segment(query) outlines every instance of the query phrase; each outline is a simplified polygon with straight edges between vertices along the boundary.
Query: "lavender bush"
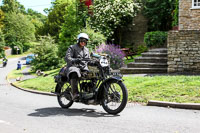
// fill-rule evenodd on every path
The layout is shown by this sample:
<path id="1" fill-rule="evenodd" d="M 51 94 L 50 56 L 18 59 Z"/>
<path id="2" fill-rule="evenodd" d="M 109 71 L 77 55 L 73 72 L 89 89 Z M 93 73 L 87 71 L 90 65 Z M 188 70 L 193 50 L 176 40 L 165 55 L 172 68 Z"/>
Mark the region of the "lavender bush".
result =
<path id="1" fill-rule="evenodd" d="M 106 45 L 107 44 L 102 44 L 98 46 L 96 50 L 97 53 L 104 53 L 110 55 L 110 65 L 112 69 L 118 69 L 124 65 L 124 60 L 122 59 L 126 56 L 125 55 L 121 50 L 119 45 L 112 44 Z"/>

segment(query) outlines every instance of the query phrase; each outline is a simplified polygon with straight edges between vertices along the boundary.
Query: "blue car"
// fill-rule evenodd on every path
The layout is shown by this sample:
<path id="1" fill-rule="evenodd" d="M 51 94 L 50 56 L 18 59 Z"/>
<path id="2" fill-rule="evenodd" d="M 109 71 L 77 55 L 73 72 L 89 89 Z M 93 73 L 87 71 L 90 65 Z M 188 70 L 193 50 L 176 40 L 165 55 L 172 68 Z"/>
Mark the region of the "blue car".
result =
<path id="1" fill-rule="evenodd" d="M 35 55 L 33 54 L 29 54 L 28 56 L 27 54 L 26 60 L 26 64 L 30 64 L 34 58 Z"/>

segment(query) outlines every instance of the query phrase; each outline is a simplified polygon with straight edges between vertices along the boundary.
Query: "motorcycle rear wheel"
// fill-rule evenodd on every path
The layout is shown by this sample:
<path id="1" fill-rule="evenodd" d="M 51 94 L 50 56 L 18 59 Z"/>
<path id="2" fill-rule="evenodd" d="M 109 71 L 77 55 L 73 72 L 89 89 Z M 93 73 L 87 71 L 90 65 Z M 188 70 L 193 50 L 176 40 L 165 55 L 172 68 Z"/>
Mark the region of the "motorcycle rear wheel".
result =
<path id="1" fill-rule="evenodd" d="M 70 86 L 67 87 L 67 89 L 65 84 L 62 85 L 58 84 L 55 86 L 60 88 L 57 88 L 59 93 L 59 95 L 57 95 L 57 99 L 59 104 L 62 108 L 68 108 L 72 106 L 73 102 L 74 101 L 70 99 L 72 99 L 71 96 L 70 91 L 70 87 L 69 89 Z"/>
<path id="2" fill-rule="evenodd" d="M 121 112 L 125 107 L 127 103 L 128 98 L 128 94 L 126 86 L 123 83 L 123 82 L 116 80 L 112 80 L 108 82 L 107 82 L 105 86 L 107 88 L 104 91 L 103 97 L 101 101 L 102 106 L 107 113 L 116 115 L 117 114 Z"/>

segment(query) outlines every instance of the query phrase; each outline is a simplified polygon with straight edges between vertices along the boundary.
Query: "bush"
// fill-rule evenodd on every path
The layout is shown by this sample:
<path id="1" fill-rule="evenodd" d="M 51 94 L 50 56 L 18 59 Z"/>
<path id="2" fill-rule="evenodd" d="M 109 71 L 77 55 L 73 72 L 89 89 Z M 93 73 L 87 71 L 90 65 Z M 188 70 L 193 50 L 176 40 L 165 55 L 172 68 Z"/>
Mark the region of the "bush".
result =
<path id="1" fill-rule="evenodd" d="M 97 47 L 96 52 L 99 53 L 104 53 L 109 55 L 110 57 L 110 67 L 113 69 L 118 69 L 124 65 L 124 60 L 122 59 L 126 56 L 125 55 L 121 50 L 119 45 L 111 44 L 108 45 L 102 44 L 101 45 Z"/>
<path id="2" fill-rule="evenodd" d="M 112 36 L 114 35 L 114 31 L 118 28 L 123 27 L 128 25 L 126 24 L 132 23 L 134 18 L 137 14 L 140 8 L 139 4 L 138 3 L 133 1 L 134 0 L 95 0 L 94 3 L 93 10 L 93 14 L 91 17 L 90 25 L 97 31 L 99 31 L 103 33 L 106 37 L 109 37 L 109 39 L 113 39 Z"/>
<path id="3" fill-rule="evenodd" d="M 35 57 L 35 58 L 32 63 L 32 70 L 34 71 L 41 70 L 43 71 L 48 70 L 52 70 L 56 68 L 60 67 L 60 61 L 61 59 L 59 58 L 57 54 L 58 50 L 56 44 L 55 44 L 53 39 L 49 36 L 43 36 L 45 37 L 41 37 L 40 42 L 40 44 L 34 47 L 32 51 L 36 56 Z"/>
<path id="4" fill-rule="evenodd" d="M 153 31 L 155 32 L 146 32 L 144 36 L 144 41 L 148 48 L 149 47 L 160 47 L 165 45 L 167 38 L 167 32 L 157 31 Z"/>

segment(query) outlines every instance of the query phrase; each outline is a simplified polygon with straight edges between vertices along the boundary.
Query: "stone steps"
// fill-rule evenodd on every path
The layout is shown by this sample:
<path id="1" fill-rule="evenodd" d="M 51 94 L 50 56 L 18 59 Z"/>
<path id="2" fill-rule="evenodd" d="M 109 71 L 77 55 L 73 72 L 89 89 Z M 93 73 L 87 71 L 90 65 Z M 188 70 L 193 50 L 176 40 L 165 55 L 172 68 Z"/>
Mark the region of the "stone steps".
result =
<path id="1" fill-rule="evenodd" d="M 123 74 L 142 74 L 159 73 L 167 73 L 167 66 L 168 68 L 167 61 L 168 61 L 167 54 L 167 49 L 165 48 L 159 48 L 157 49 L 152 49 L 147 52 L 140 54 L 142 55 L 141 57 L 137 57 L 135 58 L 135 62 L 130 62 L 132 63 L 127 64 L 127 67 L 124 67 L 120 69 L 120 72 Z"/>
<path id="2" fill-rule="evenodd" d="M 163 53 L 149 52 L 145 52 L 147 53 L 142 53 L 142 57 L 167 57 L 167 53 Z"/>
<path id="3" fill-rule="evenodd" d="M 136 57 L 135 60 L 135 62 L 139 62 L 152 63 L 166 63 L 167 61 L 167 57 Z"/>
<path id="4" fill-rule="evenodd" d="M 127 68 L 162 68 L 165 67 L 163 68 L 167 67 L 167 63 L 145 63 L 141 62 L 135 63 L 137 62 L 134 62 L 127 64 Z"/>
<path id="5" fill-rule="evenodd" d="M 167 73 L 167 68 L 121 68 L 120 71 L 120 73 L 125 74 L 142 74 L 157 73 Z"/>
<path id="6" fill-rule="evenodd" d="M 167 48 L 157 48 L 155 49 L 151 49 L 147 52 L 151 52 L 162 53 L 167 53 L 168 49 L 167 51 Z"/>

